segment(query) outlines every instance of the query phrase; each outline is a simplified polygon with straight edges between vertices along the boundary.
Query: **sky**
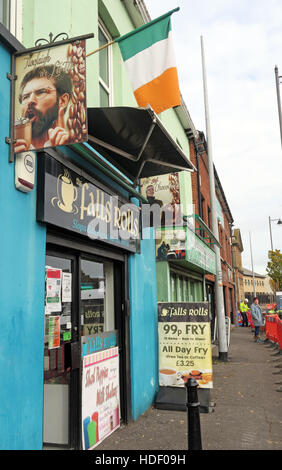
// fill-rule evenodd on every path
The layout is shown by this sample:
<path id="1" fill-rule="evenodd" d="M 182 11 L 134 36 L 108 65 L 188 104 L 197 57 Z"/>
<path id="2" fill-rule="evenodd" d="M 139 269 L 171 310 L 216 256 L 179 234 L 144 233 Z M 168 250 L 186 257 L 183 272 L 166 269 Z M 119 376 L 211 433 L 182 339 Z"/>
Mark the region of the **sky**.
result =
<path id="1" fill-rule="evenodd" d="M 213 160 L 234 220 L 234 228 L 240 228 L 244 250 L 242 254 L 243 266 L 248 269 L 252 269 L 251 255 L 252 251 L 254 272 L 265 274 L 268 258 L 268 252 L 271 248 L 269 221 L 269 216 L 273 243 L 273 248 L 282 250 L 282 226 L 272 219 L 282 219 L 282 153 L 274 69 L 276 64 L 282 77 L 282 0 L 196 0 L 144 0 L 152 19 L 180 6 L 180 11 L 172 14 L 172 27 L 181 93 L 196 129 L 206 133 L 206 128 L 201 55 L 201 35 L 204 43 L 211 137 L 210 142 Z M 282 83 L 280 89 L 282 100 Z"/>

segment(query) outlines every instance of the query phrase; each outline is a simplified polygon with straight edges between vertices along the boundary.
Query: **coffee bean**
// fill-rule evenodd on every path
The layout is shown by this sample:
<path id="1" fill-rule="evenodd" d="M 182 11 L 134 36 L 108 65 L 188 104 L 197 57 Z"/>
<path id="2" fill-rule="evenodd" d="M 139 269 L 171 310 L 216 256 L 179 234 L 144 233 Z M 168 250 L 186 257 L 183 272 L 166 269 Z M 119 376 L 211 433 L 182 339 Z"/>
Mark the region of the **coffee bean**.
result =
<path id="1" fill-rule="evenodd" d="M 84 123 L 86 119 L 86 112 L 84 106 L 83 108 L 82 106 L 80 115 L 81 117 L 81 122 Z"/>
<path id="2" fill-rule="evenodd" d="M 85 97 L 85 96 L 83 92 L 80 92 L 78 96 L 78 98 L 80 101 L 84 101 Z"/>
<path id="3" fill-rule="evenodd" d="M 70 140 L 73 142 L 78 142 L 87 135 L 86 118 L 86 98 L 85 94 L 86 88 L 85 78 L 86 68 L 86 63 L 85 40 L 81 40 L 69 45 L 67 55 L 72 66 L 69 72 L 73 85 L 73 90 L 71 98 L 71 105 L 69 109 L 69 118 L 67 122 L 70 132 Z"/>

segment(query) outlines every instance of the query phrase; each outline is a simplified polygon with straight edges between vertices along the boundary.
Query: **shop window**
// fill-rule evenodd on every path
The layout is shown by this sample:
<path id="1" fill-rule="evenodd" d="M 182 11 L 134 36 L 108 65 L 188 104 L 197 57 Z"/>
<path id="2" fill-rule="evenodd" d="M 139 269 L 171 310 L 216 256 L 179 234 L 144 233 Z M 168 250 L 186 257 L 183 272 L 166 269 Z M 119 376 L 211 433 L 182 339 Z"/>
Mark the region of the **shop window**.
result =
<path id="1" fill-rule="evenodd" d="M 185 301 L 189 301 L 189 282 L 187 278 L 185 281 Z"/>
<path id="2" fill-rule="evenodd" d="M 105 48 L 99 52 L 99 85 L 100 107 L 106 107 L 111 106 L 112 102 L 112 80 L 111 76 L 112 70 L 112 50 L 111 46 Z M 105 27 L 101 21 L 99 21 L 98 37 L 99 39 L 99 48 L 106 44 L 110 42 L 112 39 Z"/>
<path id="3" fill-rule="evenodd" d="M 200 301 L 203 299 L 203 286 L 201 282 L 197 282 L 196 284 L 196 288 L 197 296 L 195 300 Z"/>
<path id="4" fill-rule="evenodd" d="M 176 277 L 174 273 L 172 276 L 171 274 L 171 299 L 172 301 L 176 301 L 177 300 L 176 287 Z"/>
<path id="5" fill-rule="evenodd" d="M 8 0 L 0 0 L 0 21 L 5 27 L 9 29 L 10 24 L 10 1 Z"/>
<path id="6" fill-rule="evenodd" d="M 190 301 L 194 302 L 192 301 L 196 300 L 195 297 L 195 284 L 194 282 L 190 282 Z"/>
<path id="7" fill-rule="evenodd" d="M 194 280 L 187 276 L 180 274 L 176 272 L 171 272 L 170 280 L 171 290 L 171 301 L 183 302 L 187 302 L 202 301 L 203 299 L 203 285 L 201 281 Z"/>

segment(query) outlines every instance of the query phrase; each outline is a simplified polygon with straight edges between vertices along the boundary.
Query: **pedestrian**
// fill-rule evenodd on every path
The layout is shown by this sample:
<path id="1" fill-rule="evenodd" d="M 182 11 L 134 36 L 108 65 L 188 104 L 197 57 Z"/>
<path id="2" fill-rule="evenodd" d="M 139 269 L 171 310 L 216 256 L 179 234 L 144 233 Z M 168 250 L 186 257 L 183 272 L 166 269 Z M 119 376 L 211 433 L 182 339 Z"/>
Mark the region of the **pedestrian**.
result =
<path id="1" fill-rule="evenodd" d="M 260 328 L 263 324 L 263 317 L 261 309 L 260 305 L 259 307 L 259 302 L 258 297 L 254 297 L 253 302 L 251 306 L 251 313 L 253 322 L 255 329 L 255 334 L 254 339 L 257 343 L 261 343 L 265 342 L 260 338 L 259 331 L 260 333 Z"/>
<path id="2" fill-rule="evenodd" d="M 248 305 L 248 300 L 246 297 L 240 304 L 240 312 L 242 316 L 242 327 L 246 326 L 247 327 L 248 327 L 248 323 L 247 312 L 249 308 Z"/>

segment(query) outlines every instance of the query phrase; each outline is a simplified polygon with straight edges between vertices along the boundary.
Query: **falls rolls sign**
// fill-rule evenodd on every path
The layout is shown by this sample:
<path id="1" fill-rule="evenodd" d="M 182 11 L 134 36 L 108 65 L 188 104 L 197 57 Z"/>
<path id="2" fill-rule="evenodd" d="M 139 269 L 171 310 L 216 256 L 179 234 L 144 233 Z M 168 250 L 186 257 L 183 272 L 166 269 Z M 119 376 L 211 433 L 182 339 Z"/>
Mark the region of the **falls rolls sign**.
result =
<path id="1" fill-rule="evenodd" d="M 212 369 L 211 335 L 209 309 L 209 304 L 206 302 L 186 303 L 177 302 L 173 303 L 158 303 L 158 310 L 159 355 L 159 382 L 160 386 L 183 387 L 185 382 L 190 378 L 194 378 L 198 383 L 200 388 L 212 388 L 213 384 Z"/>
<path id="2" fill-rule="evenodd" d="M 90 176 L 85 174 L 80 170 L 71 169 L 46 154 L 38 159 L 38 175 L 37 220 L 57 226 L 87 237 L 94 240 L 100 240 L 123 248 L 130 251 L 136 252 L 136 243 L 139 238 L 139 209 L 135 205 L 123 200 L 115 194 L 111 194 L 103 185 L 93 180 Z"/>

